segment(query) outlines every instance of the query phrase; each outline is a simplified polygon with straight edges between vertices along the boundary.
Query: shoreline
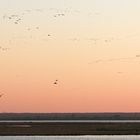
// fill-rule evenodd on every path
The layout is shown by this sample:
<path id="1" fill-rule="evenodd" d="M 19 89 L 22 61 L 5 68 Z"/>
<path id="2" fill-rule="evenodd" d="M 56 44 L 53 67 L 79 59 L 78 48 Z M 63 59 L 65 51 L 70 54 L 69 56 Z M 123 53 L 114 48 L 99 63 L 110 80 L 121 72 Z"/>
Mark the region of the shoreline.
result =
<path id="1" fill-rule="evenodd" d="M 76 123 L 70 122 L 72 123 L 56 122 L 0 122 L 0 136 L 65 136 L 92 135 L 140 135 L 140 123 L 128 123 L 117 123 L 109 122 L 105 123 L 100 122 L 100 123 L 95 122 L 89 123 Z"/>

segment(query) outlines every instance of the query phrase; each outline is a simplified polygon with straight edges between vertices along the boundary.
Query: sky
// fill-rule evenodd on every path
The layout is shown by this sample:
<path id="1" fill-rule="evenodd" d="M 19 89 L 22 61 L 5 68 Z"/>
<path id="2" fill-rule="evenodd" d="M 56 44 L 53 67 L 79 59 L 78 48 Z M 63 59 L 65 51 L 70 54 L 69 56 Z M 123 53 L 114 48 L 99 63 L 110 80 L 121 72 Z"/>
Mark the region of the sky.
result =
<path id="1" fill-rule="evenodd" d="M 140 20 L 139 16 L 140 10 L 140 0 L 0 0 L 0 94 L 4 94 L 0 99 L 0 112 L 71 112 L 140 112 L 140 104 L 139 100 L 140 96 L 140 73 Z"/>

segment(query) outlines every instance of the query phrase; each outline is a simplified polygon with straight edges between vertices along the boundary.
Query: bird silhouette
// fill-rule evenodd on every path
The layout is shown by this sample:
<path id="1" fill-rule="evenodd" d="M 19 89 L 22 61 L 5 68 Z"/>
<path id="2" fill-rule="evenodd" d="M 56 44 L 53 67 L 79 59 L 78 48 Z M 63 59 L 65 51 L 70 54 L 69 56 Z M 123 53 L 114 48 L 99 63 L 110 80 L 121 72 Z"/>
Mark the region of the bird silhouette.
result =
<path id="1" fill-rule="evenodd" d="M 5 94 L 0 94 L 0 99 L 1 97 Z"/>
<path id="2" fill-rule="evenodd" d="M 54 85 L 57 85 L 58 84 L 58 80 L 55 80 Z"/>
<path id="3" fill-rule="evenodd" d="M 9 48 L 5 48 L 0 46 L 0 50 L 2 51 L 6 51 L 10 49 Z"/>
<path id="4" fill-rule="evenodd" d="M 57 83 L 58 82 L 54 82 L 55 86 Z"/>

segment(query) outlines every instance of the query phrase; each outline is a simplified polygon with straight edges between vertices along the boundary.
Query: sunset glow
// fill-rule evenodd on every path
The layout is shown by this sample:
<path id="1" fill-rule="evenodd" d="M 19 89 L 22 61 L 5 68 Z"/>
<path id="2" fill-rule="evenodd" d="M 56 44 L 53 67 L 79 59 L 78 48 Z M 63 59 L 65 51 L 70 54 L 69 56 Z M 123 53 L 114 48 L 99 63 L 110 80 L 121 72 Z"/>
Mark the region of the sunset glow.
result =
<path id="1" fill-rule="evenodd" d="M 140 10 L 140 0 L 4 0 L 0 2 L 0 40 L 0 94 L 4 94 L 0 99 L 0 112 L 140 112 L 140 84 L 140 20 L 139 16 Z"/>

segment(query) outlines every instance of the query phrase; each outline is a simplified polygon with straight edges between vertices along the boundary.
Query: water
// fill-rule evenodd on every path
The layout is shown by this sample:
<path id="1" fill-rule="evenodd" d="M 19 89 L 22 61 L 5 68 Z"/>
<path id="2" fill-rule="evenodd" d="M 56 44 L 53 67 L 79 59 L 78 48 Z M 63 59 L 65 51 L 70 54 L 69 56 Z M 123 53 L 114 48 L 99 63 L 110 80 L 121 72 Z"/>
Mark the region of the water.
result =
<path id="1" fill-rule="evenodd" d="M 0 122 L 14 122 L 12 123 L 17 122 L 60 122 L 73 123 L 73 122 L 76 123 L 90 123 L 94 122 L 103 123 L 111 122 L 116 123 L 132 123 L 137 122 L 135 123 L 140 123 L 140 120 L 0 120 Z"/>
<path id="2" fill-rule="evenodd" d="M 0 136 L 0 140 L 140 140 L 140 136 Z"/>

